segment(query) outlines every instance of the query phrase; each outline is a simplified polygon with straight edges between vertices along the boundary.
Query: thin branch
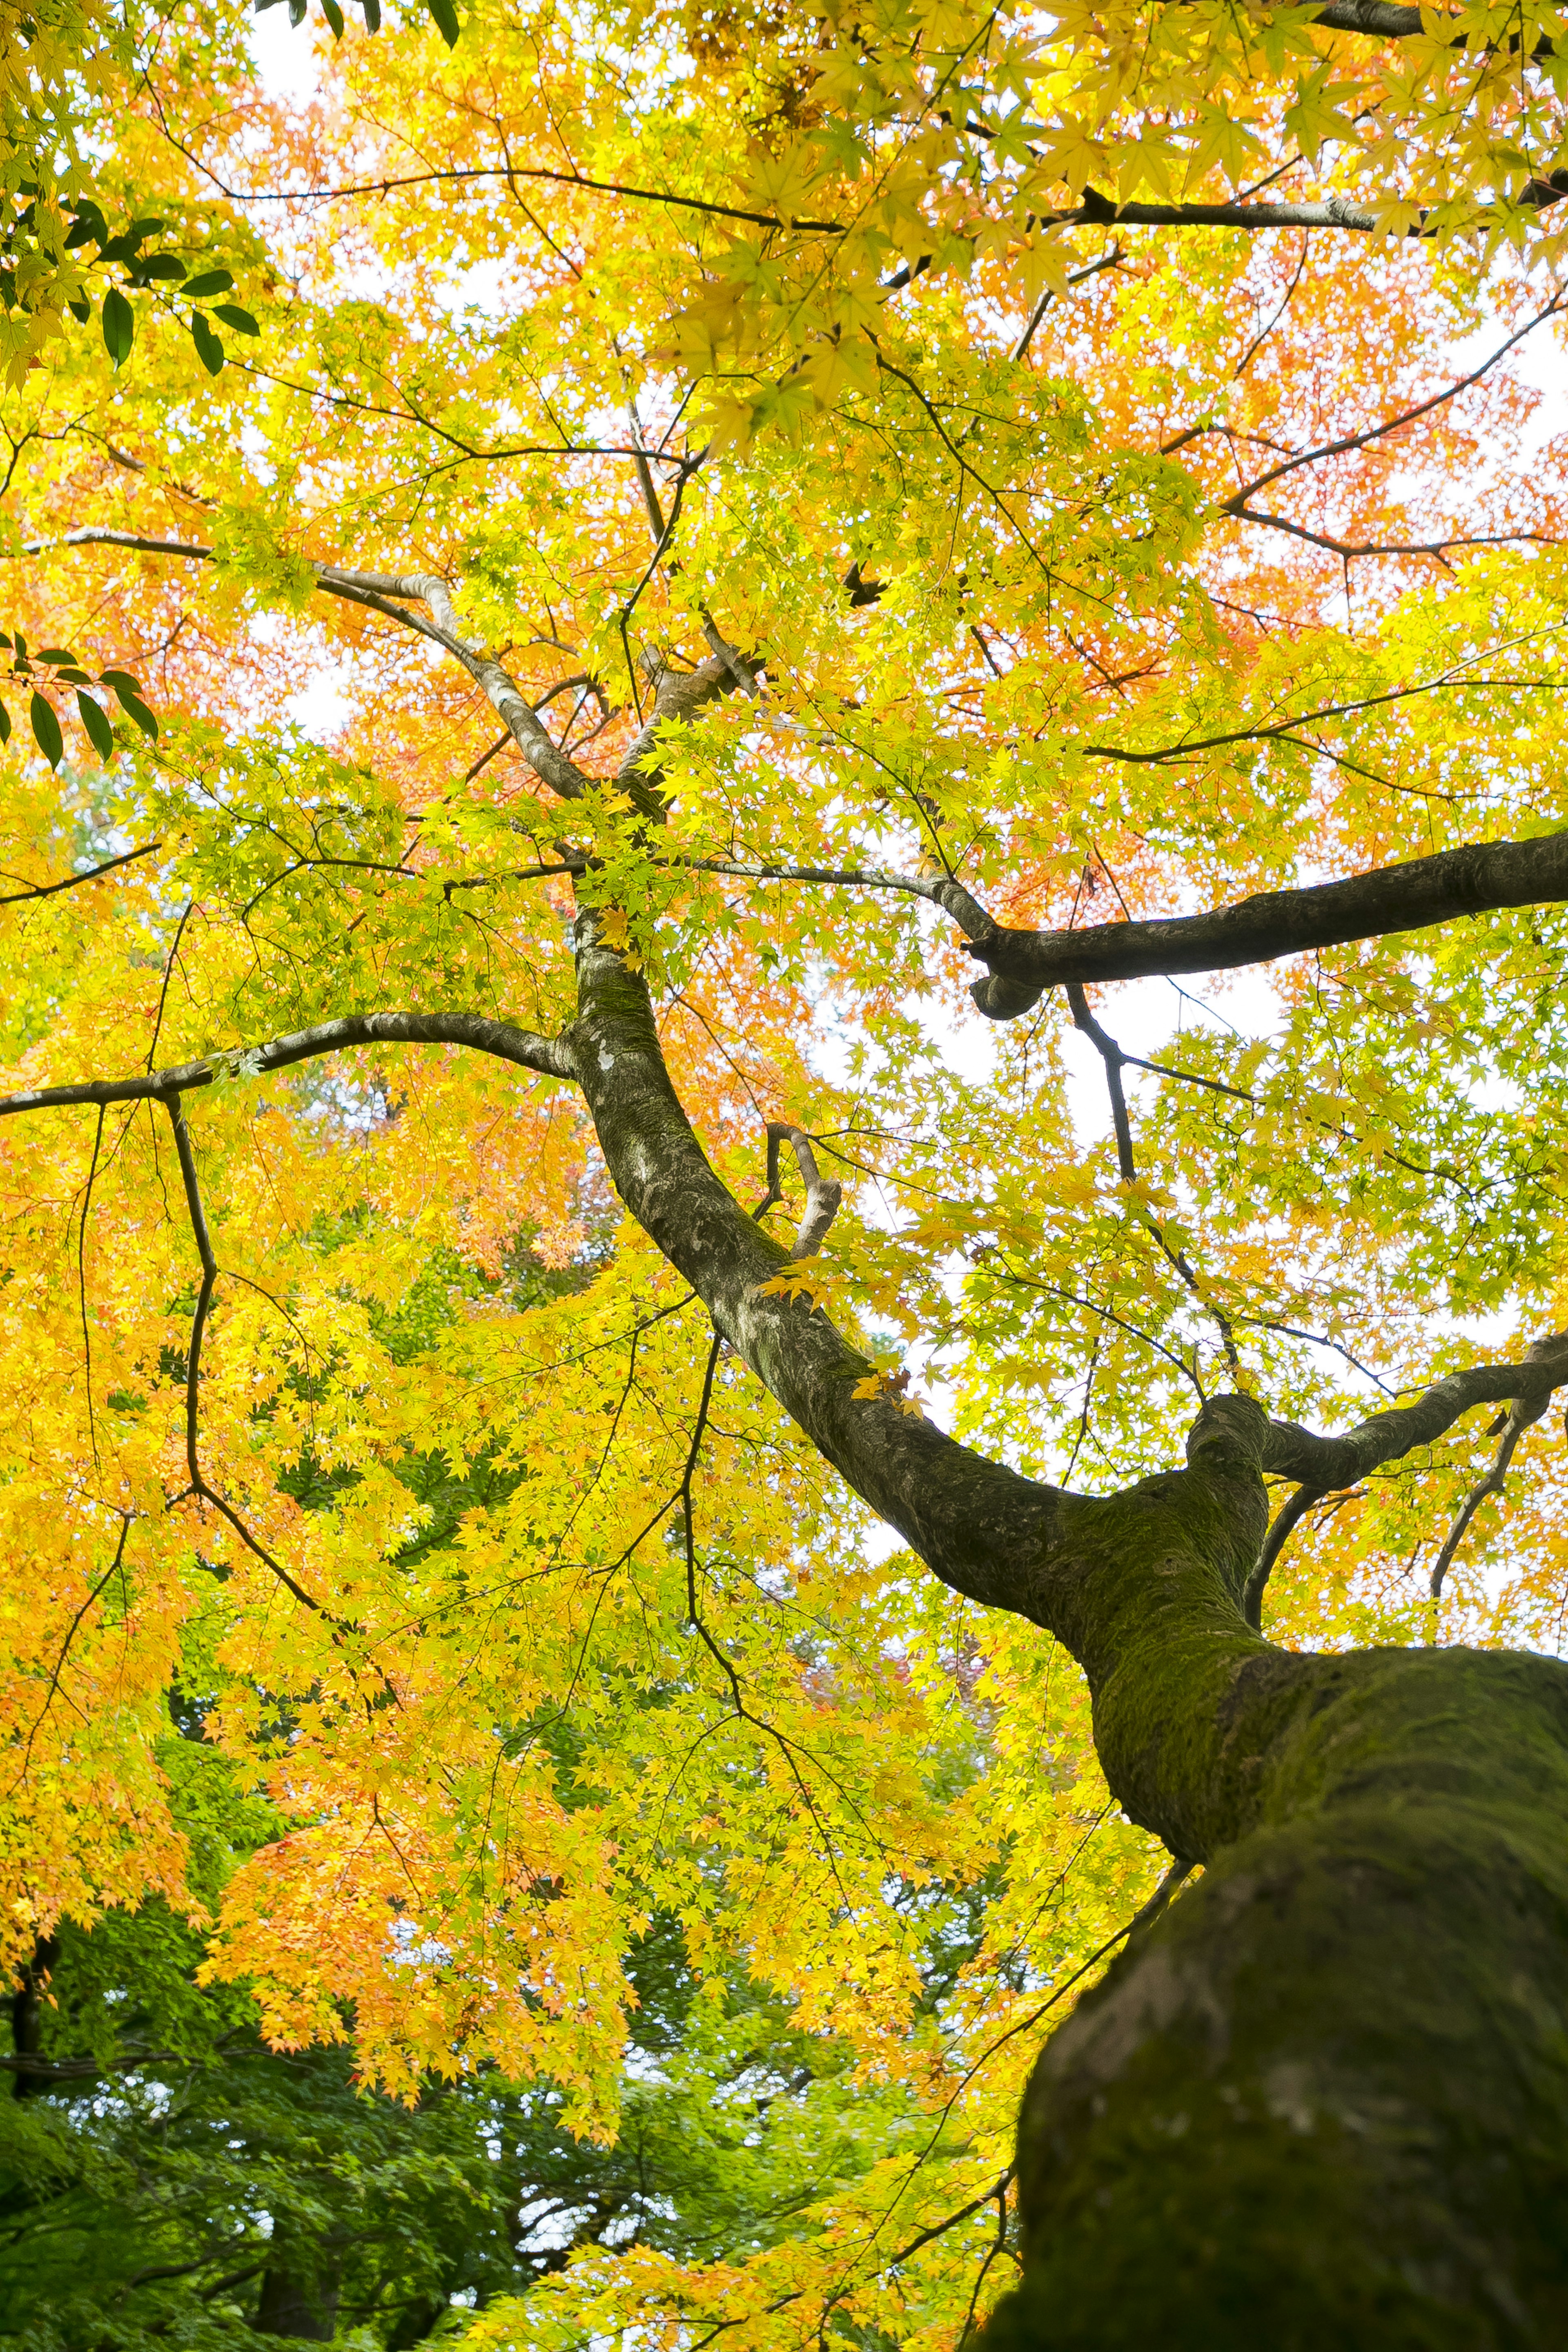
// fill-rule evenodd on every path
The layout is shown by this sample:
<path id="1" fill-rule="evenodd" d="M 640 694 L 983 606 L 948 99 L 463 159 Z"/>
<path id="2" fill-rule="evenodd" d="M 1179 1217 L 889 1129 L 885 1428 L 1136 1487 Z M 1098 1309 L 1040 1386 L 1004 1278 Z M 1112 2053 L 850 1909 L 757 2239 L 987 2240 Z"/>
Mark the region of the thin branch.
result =
<path id="1" fill-rule="evenodd" d="M 86 1616 L 121 1565 L 133 1515 L 120 1510 L 120 1532 L 112 1559 L 104 1572 L 73 1616 L 49 1678 L 48 1687 L 42 1705 L 28 1731 L 27 1738 L 13 1791 L 25 1781 L 36 1737 L 47 1715 L 54 1699 L 60 1692 L 60 1678 L 74 1638 Z"/>
<path id="2" fill-rule="evenodd" d="M 1075 1024 L 1092 1043 L 1103 1060 L 1112 1110 L 1120 1173 L 1124 1183 L 1134 1186 L 1137 1181 L 1130 1124 L 1121 1076 L 1122 1067 L 1131 1059 L 1092 1014 L 1081 982 L 1069 982 L 1066 992 Z M 1171 1244 L 1152 1211 L 1145 1210 L 1149 1228 L 1169 1263 L 1218 1329 L 1227 1358 L 1234 1371 L 1240 1367 L 1231 1320 L 1207 1294 L 1183 1250 Z"/>
<path id="3" fill-rule="evenodd" d="M 1129 1119 L 1120 1070 L 1126 1056 L 1092 1014 L 1081 982 L 1069 982 L 1066 992 L 1075 1026 L 1089 1038 L 1102 1058 L 1112 1110 L 1119 1168 L 1123 1181 L 1131 1185 L 1137 1181 Z"/>
<path id="4" fill-rule="evenodd" d="M 78 1223 L 78 1301 L 84 1349 L 84 1381 L 90 1440 L 95 1465 L 101 1475 L 91 1382 L 91 1345 L 88 1307 L 85 1244 L 94 1182 L 97 1175 L 103 1136 L 106 1106 L 99 1104 L 91 1158 Z"/>
<path id="5" fill-rule="evenodd" d="M 1511 334 L 1470 373 L 1394 418 L 1343 436 L 1314 449 L 1289 457 L 1225 500 L 1220 510 L 1239 518 L 1253 495 L 1298 469 L 1329 457 L 1352 452 L 1398 431 L 1448 403 L 1480 381 L 1511 349 L 1536 328 L 1561 312 L 1563 298 L 1559 294 L 1544 309 Z"/>
<path id="6" fill-rule="evenodd" d="M 186 1399 L 186 1457 L 192 1492 L 217 1510 L 250 1550 L 304 1607 L 336 1625 L 339 1622 L 283 1568 L 250 1531 L 242 1519 L 205 1480 L 199 1460 L 199 1387 L 201 1351 L 208 1315 L 219 1271 L 208 1232 L 187 1124 L 176 1097 L 166 1101 L 183 1181 L 188 1212 L 204 1276 L 193 1316 L 187 1363 Z"/>
<path id="7" fill-rule="evenodd" d="M 846 224 L 806 218 L 784 218 L 777 215 L 544 167 L 503 166 L 442 170 L 329 186 L 246 192 L 228 186 L 194 156 L 187 156 L 223 196 L 239 204 L 326 202 L 365 196 L 382 196 L 402 189 L 440 184 L 492 181 L 538 181 L 631 201 L 653 204 L 765 227 L 838 236 L 848 233 Z"/>
<path id="8" fill-rule="evenodd" d="M 149 843 L 104 861 L 82 872 L 68 876 L 49 884 L 30 886 L 0 897 L 0 907 L 35 899 L 43 899 L 89 883 L 161 849 L 163 843 L 160 840 Z"/>
<path id="9" fill-rule="evenodd" d="M 1509 1412 L 1500 1418 L 1489 1433 L 1500 1435 L 1500 1442 L 1491 1467 L 1467 1497 L 1441 1549 L 1431 1573 L 1429 1586 L 1431 1599 L 1439 1599 L 1446 1575 L 1481 1503 L 1492 1495 L 1500 1495 L 1504 1488 L 1507 1471 L 1518 1444 L 1525 1430 L 1543 1417 L 1550 1402 L 1550 1391 L 1533 1399 L 1517 1398 Z"/>
<path id="10" fill-rule="evenodd" d="M 1035 334 L 1053 298 L 1053 290 L 1048 287 L 1041 294 L 1010 356 L 1014 362 L 1021 362 L 1026 355 Z M 1082 269 L 1069 275 L 1065 282 L 1069 288 L 1078 285 L 1092 276 L 1119 266 L 1124 257 L 1123 248 L 1119 246 Z"/>
<path id="11" fill-rule="evenodd" d="M 1262 1598 L 1272 1570 L 1288 1539 L 1303 1516 L 1323 1497 L 1323 1489 L 1310 1485 L 1301 1486 L 1282 1507 L 1267 1531 L 1259 1557 L 1249 1575 L 1243 1591 L 1241 1606 L 1244 1618 L 1254 1632 L 1260 1632 Z"/>

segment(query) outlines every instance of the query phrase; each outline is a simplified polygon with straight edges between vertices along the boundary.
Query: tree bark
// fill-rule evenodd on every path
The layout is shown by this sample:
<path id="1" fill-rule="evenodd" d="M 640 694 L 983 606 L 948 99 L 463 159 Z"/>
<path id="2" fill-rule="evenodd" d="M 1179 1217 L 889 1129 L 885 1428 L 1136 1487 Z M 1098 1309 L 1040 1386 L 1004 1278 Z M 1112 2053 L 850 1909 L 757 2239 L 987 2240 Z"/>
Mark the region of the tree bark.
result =
<path id="1" fill-rule="evenodd" d="M 1025 2276 L 984 2332 L 985 2352 L 1522 2352 L 1568 2340 L 1568 1668 L 1527 1655 L 1418 1649 L 1308 1657 L 1281 1651 L 1249 1627 L 1241 1598 L 1266 1530 L 1263 1466 L 1322 1445 L 1239 1395 L 1210 1401 L 1189 1435 L 1186 1464 L 1103 1499 L 1070 1495 L 983 1459 L 883 1396 L 852 1397 L 870 1366 L 815 1307 L 760 1290 L 786 1261 L 711 1169 L 669 1083 L 644 983 L 583 914 L 578 920 L 579 1018 L 565 1041 L 621 1198 L 709 1308 L 716 1326 L 825 1456 L 950 1586 L 1048 1628 L 1084 1667 L 1107 1783 L 1128 1813 L 1206 1874 L 1128 1950 L 1041 2053 L 1024 2103 L 1019 2139 Z"/>
<path id="2" fill-rule="evenodd" d="M 58 1956 L 58 1938 L 52 1935 L 37 1937 L 31 1958 L 21 1973 L 10 2001 L 10 2018 L 14 2053 L 17 2059 L 37 2059 L 41 2052 L 45 1989 Z M 47 2067 L 34 2073 L 20 2065 L 13 2075 L 13 2096 L 18 2100 L 36 2095 L 47 2081 Z"/>
<path id="3" fill-rule="evenodd" d="M 256 2333 L 330 2344 L 336 2331 L 340 2288 L 340 2260 L 280 2231 L 273 2239 L 271 2258 L 264 2273 L 257 2310 L 253 2325 Z"/>

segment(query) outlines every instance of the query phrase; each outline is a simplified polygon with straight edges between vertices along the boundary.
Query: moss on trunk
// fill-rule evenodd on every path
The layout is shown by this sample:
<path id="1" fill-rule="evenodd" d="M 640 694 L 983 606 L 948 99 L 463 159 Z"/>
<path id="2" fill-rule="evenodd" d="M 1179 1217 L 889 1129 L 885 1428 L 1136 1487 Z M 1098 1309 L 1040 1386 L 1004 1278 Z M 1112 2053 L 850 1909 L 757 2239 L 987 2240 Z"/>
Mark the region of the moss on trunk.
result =
<path id="1" fill-rule="evenodd" d="M 1205 1465 L 1200 1449 L 1194 1472 L 1151 1483 L 1148 1502 L 1116 1497 L 1095 1549 L 1117 1551 L 1131 1608 L 1141 1572 L 1152 1620 L 1168 1619 L 1164 1644 L 1101 1628 L 1089 1656 L 1102 1750 L 1116 1793 L 1181 1850 L 1207 1859 L 1205 1877 L 1125 1954 L 1040 2053 L 1023 2104 L 1019 2147 L 1025 2277 L 984 2333 L 987 2352 L 1106 2352 L 1122 2346 L 1197 2352 L 1476 2352 L 1568 2343 L 1568 1669 L 1544 1658 L 1452 1650 L 1293 1657 L 1224 1622 L 1239 1545 L 1223 1534 L 1222 1486 L 1247 1479 L 1238 1461 Z M 1120 1547 L 1140 1527 L 1152 1538 L 1140 1564 Z"/>

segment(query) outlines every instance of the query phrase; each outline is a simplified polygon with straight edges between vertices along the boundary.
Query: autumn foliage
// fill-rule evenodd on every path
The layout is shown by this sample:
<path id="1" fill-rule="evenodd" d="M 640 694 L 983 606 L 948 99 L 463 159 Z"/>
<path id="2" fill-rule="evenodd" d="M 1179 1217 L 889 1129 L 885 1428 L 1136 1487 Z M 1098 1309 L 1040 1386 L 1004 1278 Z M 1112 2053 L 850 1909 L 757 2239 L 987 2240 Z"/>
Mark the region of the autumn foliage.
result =
<path id="1" fill-rule="evenodd" d="M 79 169 L 16 187 L 5 527 L 5 1122 L 0 1127 L 0 1959 L 23 1972 L 56 1929 L 155 1904 L 200 1932 L 204 1982 L 240 1990 L 275 2046 L 348 2043 L 367 2096 L 480 2075 L 559 2086 L 573 2132 L 615 2137 L 636 1940 L 672 1921 L 697 1982 L 764 1987 L 872 2119 L 776 2235 L 677 2257 L 645 2236 L 601 2243 L 469 2323 L 474 2344 L 567 2347 L 634 2325 L 646 2344 L 950 2346 L 1010 2281 L 1007 2186 L 1017 2096 L 1034 2051 L 1168 1867 L 1101 1780 L 1082 1676 L 1049 1636 L 950 1591 L 888 1539 L 619 1203 L 582 1099 L 559 1079 L 457 1045 L 372 1045 L 264 1067 L 260 1047 L 348 1014 L 478 1015 L 552 1040 L 574 1020 L 573 908 L 648 978 L 672 1081 L 719 1174 L 748 1209 L 766 1192 L 768 1122 L 803 1130 L 843 1205 L 780 1293 L 851 1333 L 880 1395 L 1035 1476 L 1106 1493 L 1174 1460 L 1202 1396 L 1236 1386 L 1322 1429 L 1563 1324 L 1563 913 L 1553 904 L 1341 946 L 1239 974 L 1093 991 L 1092 1014 L 1125 1050 L 1131 1168 L 1118 1153 L 1101 1060 L 1060 991 L 1010 1024 L 980 1017 L 964 937 L 913 884 L 952 877 L 1002 924 L 1062 929 L 1180 912 L 1562 824 L 1563 444 L 1540 384 L 1560 305 L 1556 16 L 1469 8 L 1382 40 L 1291 9 L 1131 5 L 1002 19 L 964 7 L 570 10 L 484 3 L 463 19 L 267 29 L 304 98 L 256 84 L 238 17 L 196 6 L 99 56 L 60 107 L 113 93 L 112 126 Z M 1567 1592 L 1561 1431 L 1533 1425 L 1433 1598 L 1433 1560 L 1496 1445 L 1479 1416 L 1309 1512 L 1268 1591 L 1277 1643 L 1560 1646 Z M 198 1879 L 179 1749 L 197 1738 L 265 1826 Z M 21 1112 L 18 1094 L 202 1064 L 199 1085 Z M 566 798 L 540 774 L 484 661 L 576 766 Z M 659 695 L 708 662 L 718 684 L 646 737 Z M 789 1151 L 766 1230 L 789 1247 L 802 1203 Z M 475 659 L 455 657 L 423 580 L 444 581 Z"/>

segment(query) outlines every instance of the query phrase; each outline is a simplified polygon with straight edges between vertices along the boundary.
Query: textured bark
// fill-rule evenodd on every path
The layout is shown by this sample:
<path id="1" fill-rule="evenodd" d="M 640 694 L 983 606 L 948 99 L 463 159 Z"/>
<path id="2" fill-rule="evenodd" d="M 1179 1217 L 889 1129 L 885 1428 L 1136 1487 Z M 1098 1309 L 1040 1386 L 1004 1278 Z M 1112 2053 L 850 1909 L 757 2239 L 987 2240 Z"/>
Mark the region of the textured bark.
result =
<path id="1" fill-rule="evenodd" d="M 1379 869 L 1336 883 L 1255 895 L 1227 908 L 1193 917 L 1091 926 L 1076 931 L 1034 931 L 998 927 L 967 943 L 967 951 L 989 968 L 972 992 L 980 1009 L 996 1020 L 1018 1017 L 1050 986 L 1236 968 L 1323 947 L 1417 929 L 1480 912 L 1568 898 L 1568 832 L 1512 843 L 1478 844 Z"/>
<path id="2" fill-rule="evenodd" d="M 1025 2278 L 984 2333 L 985 2352 L 1297 2352 L 1553 2351 L 1568 2336 L 1568 1668 L 1541 1657 L 1396 1649 L 1316 1658 L 1281 1652 L 1248 1626 L 1241 1598 L 1266 1528 L 1263 1466 L 1316 1473 L 1388 1459 L 1487 1396 L 1521 1394 L 1560 1370 L 1557 1344 L 1530 1367 L 1482 1368 L 1334 1442 L 1272 1422 L 1246 1396 L 1212 1400 L 1191 1432 L 1186 1465 L 1107 1498 L 1081 1497 L 1017 1477 L 878 1398 L 852 1397 L 867 1366 L 819 1311 L 758 1289 L 786 1263 L 708 1165 L 668 1082 L 644 985 L 579 919 L 580 1018 L 566 1040 L 622 1198 L 708 1306 L 717 1326 L 825 1455 L 951 1586 L 1049 1627 L 1086 1670 L 1101 1763 L 1122 1806 L 1205 1874 L 1127 1952 L 1044 2049 L 1025 2099 L 1019 2146 Z"/>

